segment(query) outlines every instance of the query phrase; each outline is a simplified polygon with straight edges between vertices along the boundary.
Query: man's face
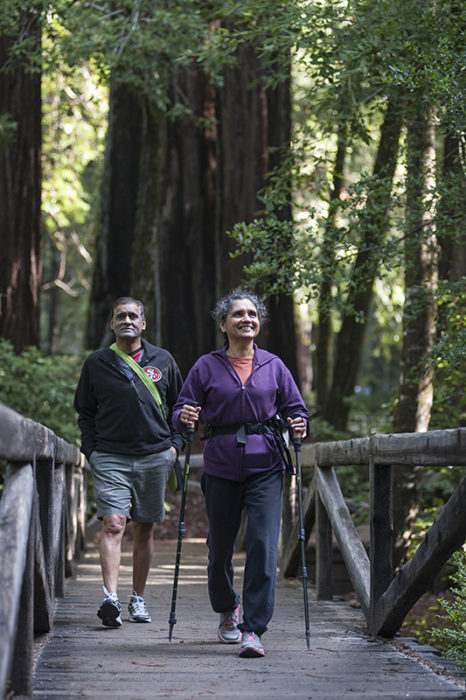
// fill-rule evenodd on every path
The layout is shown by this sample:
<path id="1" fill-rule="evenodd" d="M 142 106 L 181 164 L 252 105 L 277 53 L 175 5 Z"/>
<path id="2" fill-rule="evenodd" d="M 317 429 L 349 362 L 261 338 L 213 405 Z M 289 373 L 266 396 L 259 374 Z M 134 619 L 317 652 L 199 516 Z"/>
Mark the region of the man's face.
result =
<path id="1" fill-rule="evenodd" d="M 132 340 L 139 338 L 142 332 L 146 327 L 146 321 L 142 317 L 140 307 L 134 302 L 119 304 L 114 310 L 110 325 L 115 334 L 116 338 Z"/>

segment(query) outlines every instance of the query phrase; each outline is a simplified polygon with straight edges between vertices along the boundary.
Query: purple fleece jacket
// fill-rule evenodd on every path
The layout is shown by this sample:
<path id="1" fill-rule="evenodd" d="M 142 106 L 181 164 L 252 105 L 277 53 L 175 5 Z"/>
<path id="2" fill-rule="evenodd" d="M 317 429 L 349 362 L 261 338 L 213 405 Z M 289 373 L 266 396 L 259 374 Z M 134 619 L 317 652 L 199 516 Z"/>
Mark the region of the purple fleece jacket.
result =
<path id="1" fill-rule="evenodd" d="M 249 422 L 254 423 L 266 421 L 280 413 L 283 419 L 299 414 L 307 419 L 308 411 L 290 372 L 279 357 L 254 345 L 255 349 L 252 372 L 244 386 L 227 357 L 225 348 L 201 356 L 190 370 L 173 409 L 172 418 L 175 429 L 184 430 L 180 420 L 180 414 L 183 404 L 195 401 L 202 409 L 200 416 L 201 422 L 214 426 L 225 426 Z M 204 471 L 208 474 L 241 482 L 253 474 L 269 470 L 283 470 L 285 466 L 276 437 L 268 434 L 263 435 L 253 434 L 247 436 L 246 445 L 237 445 L 236 434 L 221 434 L 206 440 L 204 451 Z"/>

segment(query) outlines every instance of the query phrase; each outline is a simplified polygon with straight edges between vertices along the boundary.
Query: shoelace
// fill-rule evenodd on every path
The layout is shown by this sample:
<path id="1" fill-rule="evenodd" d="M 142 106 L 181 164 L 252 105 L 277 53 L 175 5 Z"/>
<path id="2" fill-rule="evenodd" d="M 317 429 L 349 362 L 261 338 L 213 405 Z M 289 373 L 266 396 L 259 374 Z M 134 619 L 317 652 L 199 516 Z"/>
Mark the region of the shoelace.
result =
<path id="1" fill-rule="evenodd" d="M 257 634 L 253 632 L 249 632 L 247 636 L 247 641 L 255 641 L 253 642 L 259 641 L 258 635 Z"/>
<path id="2" fill-rule="evenodd" d="M 229 616 L 224 619 L 223 625 L 228 628 L 233 628 L 235 623 L 233 616 Z"/>
<path id="3" fill-rule="evenodd" d="M 238 622 L 237 615 L 237 610 L 233 610 L 229 615 L 225 615 L 223 622 L 223 625 L 227 627 L 228 628 L 232 628 Z"/>
<path id="4" fill-rule="evenodd" d="M 116 593 L 110 593 L 106 587 L 104 586 L 103 585 L 103 590 L 105 594 L 105 596 L 115 601 L 119 600 L 118 599 L 118 597 Z"/>
<path id="5" fill-rule="evenodd" d="M 134 607 L 136 612 L 139 614 L 147 614 L 147 611 L 144 599 L 140 597 L 133 594 L 132 594 L 128 596 L 130 599 L 130 604 Z"/>

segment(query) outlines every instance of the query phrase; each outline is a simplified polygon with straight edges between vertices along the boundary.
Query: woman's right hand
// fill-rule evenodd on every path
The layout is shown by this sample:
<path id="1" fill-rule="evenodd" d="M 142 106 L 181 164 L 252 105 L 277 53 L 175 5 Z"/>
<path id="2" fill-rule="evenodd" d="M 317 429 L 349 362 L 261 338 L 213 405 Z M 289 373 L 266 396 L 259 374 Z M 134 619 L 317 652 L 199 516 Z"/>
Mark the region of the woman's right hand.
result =
<path id="1" fill-rule="evenodd" d="M 184 404 L 180 413 L 180 421 L 188 428 L 194 428 L 195 424 L 198 419 L 201 408 L 200 406 L 193 406 L 189 404 Z"/>

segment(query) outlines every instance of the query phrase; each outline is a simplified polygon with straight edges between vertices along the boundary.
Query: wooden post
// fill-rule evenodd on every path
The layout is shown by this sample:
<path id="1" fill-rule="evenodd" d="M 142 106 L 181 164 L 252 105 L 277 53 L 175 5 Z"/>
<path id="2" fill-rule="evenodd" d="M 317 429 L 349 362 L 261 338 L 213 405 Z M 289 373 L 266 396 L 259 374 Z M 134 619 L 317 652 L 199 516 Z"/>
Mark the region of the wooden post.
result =
<path id="1" fill-rule="evenodd" d="M 78 484 L 76 480 L 76 469 L 74 464 L 64 464 L 65 474 L 65 577 L 73 576 L 75 572 L 75 550 L 77 534 L 78 500 L 79 497 Z"/>
<path id="2" fill-rule="evenodd" d="M 64 464 L 54 462 L 54 471 L 53 502 L 52 506 L 54 515 L 54 541 L 53 545 L 55 578 L 55 596 L 60 597 L 64 597 L 65 578 L 66 538 L 66 486 L 65 479 Z"/>
<path id="3" fill-rule="evenodd" d="M 333 594 L 333 552 L 332 527 L 325 507 L 320 497 L 318 487 L 316 490 L 316 596 L 317 600 L 332 600 Z M 328 468 L 322 468 L 328 470 Z"/>
<path id="4" fill-rule="evenodd" d="M 370 456 L 369 466 L 370 486 L 370 618 L 372 618 L 375 604 L 391 583 L 393 575 L 393 524 L 392 469 L 391 465 L 374 465 L 372 456 Z"/>
<path id="5" fill-rule="evenodd" d="M 32 698 L 32 685 L 34 638 L 33 630 L 34 624 L 34 575 L 35 553 L 35 518 L 31 516 L 27 549 L 27 555 L 23 577 L 16 630 L 16 634 L 10 678 L 10 685 L 15 697 Z"/>
<path id="6" fill-rule="evenodd" d="M 36 481 L 39 500 L 39 512 L 45 564 L 49 595 L 52 601 L 55 597 L 54 580 L 54 555 L 53 520 L 54 514 L 52 505 L 53 503 L 53 477 L 54 465 L 52 459 L 36 461 Z"/>

